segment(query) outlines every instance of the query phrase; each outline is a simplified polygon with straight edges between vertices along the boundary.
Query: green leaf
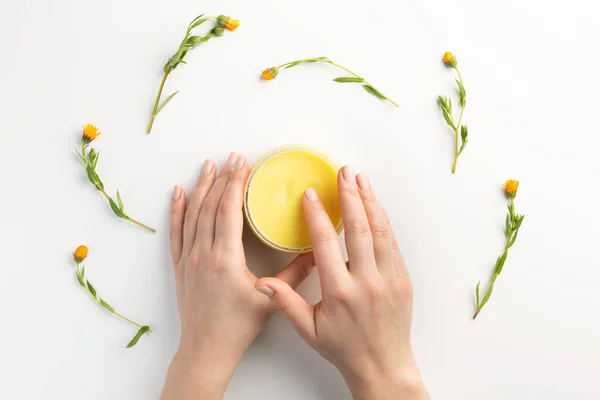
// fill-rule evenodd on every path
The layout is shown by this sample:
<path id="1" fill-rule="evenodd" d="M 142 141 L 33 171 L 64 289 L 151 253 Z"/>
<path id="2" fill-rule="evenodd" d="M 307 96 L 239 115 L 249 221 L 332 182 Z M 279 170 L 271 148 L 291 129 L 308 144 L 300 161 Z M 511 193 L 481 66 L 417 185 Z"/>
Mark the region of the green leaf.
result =
<path id="1" fill-rule="evenodd" d="M 202 19 L 202 18 L 204 14 L 200 14 L 200 15 L 193 19 L 188 28 L 188 31 L 190 31 L 195 28 L 197 27 L 206 21 L 206 19 Z"/>
<path id="2" fill-rule="evenodd" d="M 92 285 L 89 280 L 87 282 L 86 280 L 87 286 L 88 288 L 94 298 L 96 298 L 96 291 Z"/>
<path id="3" fill-rule="evenodd" d="M 462 141 L 458 154 L 461 154 L 463 151 L 468 141 L 468 130 L 466 125 L 462 125 L 461 128 L 461 137 Z"/>
<path id="4" fill-rule="evenodd" d="M 111 208 L 116 215 L 121 218 L 126 218 L 125 214 L 123 212 L 118 206 L 112 199 L 113 198 L 109 198 L 109 203 Z"/>
<path id="5" fill-rule="evenodd" d="M 103 307 L 109 311 L 114 313 L 115 311 L 116 310 L 112 307 L 102 299 L 100 299 L 100 303 Z"/>
<path id="6" fill-rule="evenodd" d="M 118 205 L 121 211 L 124 211 L 124 207 L 123 205 L 122 198 L 121 198 L 119 190 L 117 188 L 117 197 Z"/>
<path id="7" fill-rule="evenodd" d="M 365 84 L 363 87 L 367 92 L 376 97 L 383 100 L 387 100 L 387 98 L 381 93 L 373 87 Z"/>
<path id="8" fill-rule="evenodd" d="M 510 223 L 509 214 L 507 214 L 505 224 L 505 231 L 507 236 L 509 236 L 510 235 L 512 230 L 511 229 Z"/>
<path id="9" fill-rule="evenodd" d="M 284 69 L 286 69 L 294 67 L 302 63 L 302 61 L 296 61 L 292 63 L 291 64 L 284 67 Z"/>
<path id="10" fill-rule="evenodd" d="M 480 286 L 480 281 L 479 281 L 476 287 L 476 308 L 480 307 L 479 306 L 480 298 L 479 290 Z"/>
<path id="11" fill-rule="evenodd" d="M 455 129 L 453 120 L 451 116 L 446 110 L 447 109 L 442 109 L 442 113 L 444 118 L 447 123 L 453 130 Z"/>
<path id="12" fill-rule="evenodd" d="M 81 270 L 81 278 L 83 279 L 85 276 L 85 266 L 83 266 Z"/>
<path id="13" fill-rule="evenodd" d="M 339 77 L 334 79 L 333 80 L 333 81 L 342 83 L 355 82 L 364 82 L 364 80 L 363 78 L 351 77 Z"/>
<path id="14" fill-rule="evenodd" d="M 482 308 L 488 301 L 492 293 L 494 285 L 494 281 L 491 281 L 490 283 L 487 291 L 483 298 L 479 308 Z"/>
<path id="15" fill-rule="evenodd" d="M 85 284 L 83 279 L 83 275 L 80 275 L 78 272 L 77 275 L 77 279 L 80 285 L 85 288 Z"/>
<path id="16" fill-rule="evenodd" d="M 161 103 L 157 109 L 156 113 L 153 115 L 155 116 L 171 101 L 175 95 L 179 93 L 179 91 L 176 91 L 170 95 Z"/>
<path id="17" fill-rule="evenodd" d="M 457 79 L 456 78 L 456 82 L 458 87 L 460 103 L 460 104 L 463 109 L 466 105 L 466 91 L 461 81 Z"/>
<path id="18" fill-rule="evenodd" d="M 139 340 L 143 334 L 144 334 L 150 329 L 149 326 L 144 326 L 140 328 L 136 334 L 127 345 L 126 348 L 130 348 L 136 345 Z"/>
<path id="19" fill-rule="evenodd" d="M 495 276 L 496 275 L 499 275 L 502 271 L 508 253 L 505 251 L 502 255 L 498 257 L 494 271 Z"/>

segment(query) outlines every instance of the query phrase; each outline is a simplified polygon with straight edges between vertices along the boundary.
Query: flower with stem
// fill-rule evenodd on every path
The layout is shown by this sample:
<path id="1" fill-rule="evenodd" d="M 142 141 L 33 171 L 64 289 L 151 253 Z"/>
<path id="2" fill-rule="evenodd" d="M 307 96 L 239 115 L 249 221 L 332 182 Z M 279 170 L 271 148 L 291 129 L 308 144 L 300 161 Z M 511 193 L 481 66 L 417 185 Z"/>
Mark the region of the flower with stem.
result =
<path id="1" fill-rule="evenodd" d="M 128 348 L 133 347 L 146 332 L 152 333 L 152 329 L 146 325 L 142 325 L 124 316 L 118 312 L 104 300 L 98 296 L 96 290 L 89 280 L 85 279 L 85 266 L 81 265 L 87 256 L 88 250 L 86 246 L 82 245 L 77 247 L 73 255 L 76 267 L 76 277 L 81 287 L 91 296 L 94 301 L 114 315 L 131 324 L 139 328 L 136 334 L 126 346 Z"/>
<path id="2" fill-rule="evenodd" d="M 333 61 L 326 57 L 317 57 L 315 58 L 310 58 L 293 61 L 265 69 L 261 75 L 262 79 L 267 80 L 272 80 L 278 75 L 281 69 L 286 69 L 291 68 L 303 63 L 311 63 L 320 62 L 329 64 L 341 69 L 348 73 L 350 76 L 339 77 L 332 80 L 339 83 L 360 83 L 364 89 L 370 94 L 382 100 L 388 101 L 395 106 L 399 107 L 397 103 L 386 96 L 373 85 L 357 74 L 345 67 Z"/>
<path id="3" fill-rule="evenodd" d="M 458 78 L 455 80 L 457 85 L 459 97 L 460 111 L 457 122 L 454 121 L 452 106 L 452 102 L 450 98 L 446 96 L 439 95 L 438 100 L 445 120 L 454 133 L 454 159 L 452 169 L 453 175 L 456 171 L 458 158 L 462 152 L 463 152 L 468 141 L 468 129 L 466 124 L 462 124 L 463 116 L 466 103 L 466 91 L 464 87 L 462 76 L 458 68 L 456 57 L 450 52 L 446 52 L 443 56 L 443 61 L 446 66 L 455 70 Z M 460 147 L 459 144 L 459 137 L 460 139 Z"/>
<path id="4" fill-rule="evenodd" d="M 99 131 L 94 125 L 88 124 L 83 129 L 82 142 L 81 151 L 76 150 L 77 155 L 83 163 L 85 167 L 88 179 L 107 200 L 112 210 L 118 217 L 131 222 L 153 233 L 157 232 L 154 229 L 130 217 L 124 212 L 124 208 L 120 193 L 117 189 L 116 195 L 117 201 L 115 202 L 106 192 L 102 181 L 96 171 L 99 155 L 100 154 L 93 149 L 87 150 L 91 142 L 100 135 Z"/>
<path id="5" fill-rule="evenodd" d="M 480 281 L 476 287 L 476 309 L 472 319 L 475 319 L 490 298 L 497 278 L 501 273 L 507 257 L 508 251 L 514 244 L 517 238 L 518 233 L 525 216 L 515 213 L 515 207 L 514 203 L 519 185 L 519 181 L 513 180 L 507 180 L 504 189 L 506 195 L 509 200 L 508 211 L 505 222 L 505 231 L 506 237 L 503 254 L 498 257 L 484 297 L 480 299 Z"/>
<path id="6" fill-rule="evenodd" d="M 213 16 L 205 16 L 202 14 L 192 20 L 189 24 L 183 39 L 174 55 L 166 63 L 163 68 L 163 76 L 154 103 L 149 123 L 147 129 L 147 133 L 150 134 L 156 117 L 159 113 L 173 98 L 179 91 L 174 92 L 168 96 L 161 102 L 162 94 L 166 80 L 172 71 L 176 69 L 179 64 L 186 64 L 184 58 L 189 51 L 214 37 L 218 37 L 223 35 L 225 29 L 232 31 L 236 29 L 239 25 L 239 21 L 225 15 Z M 191 35 L 193 30 L 205 22 L 210 20 L 214 20 L 218 23 L 208 33 L 203 36 Z"/>

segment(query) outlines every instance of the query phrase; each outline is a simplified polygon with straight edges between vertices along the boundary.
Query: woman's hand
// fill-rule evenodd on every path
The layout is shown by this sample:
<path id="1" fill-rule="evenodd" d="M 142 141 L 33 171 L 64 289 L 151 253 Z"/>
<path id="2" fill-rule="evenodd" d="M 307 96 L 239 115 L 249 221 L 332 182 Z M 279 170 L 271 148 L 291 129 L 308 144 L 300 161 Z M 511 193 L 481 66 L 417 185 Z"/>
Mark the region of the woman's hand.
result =
<path id="1" fill-rule="evenodd" d="M 262 329 L 271 313 L 275 310 L 275 305 L 253 288 L 257 279 L 247 268 L 242 240 L 243 220 L 242 207 L 245 184 L 249 173 L 248 163 L 244 157 L 232 153 L 229 157 L 227 164 L 218 178 L 216 164 L 211 160 L 207 160 L 202 167 L 200 178 L 187 206 L 185 190 L 176 185 L 173 194 L 170 227 L 170 244 L 176 284 L 177 302 L 181 323 L 181 336 L 180 347 L 170 366 L 162 399 L 221 399 L 238 362 L 247 348 Z M 276 276 L 291 287 L 296 287 L 313 270 L 312 255 L 305 255 L 297 258 Z"/>
<path id="2" fill-rule="evenodd" d="M 300 335 L 322 355 L 339 369 L 356 399 L 428 399 L 412 352 L 410 340 L 413 295 L 411 282 L 387 215 L 378 201 L 367 177 L 363 174 L 356 175 L 347 165 L 338 174 L 338 184 L 349 262 L 345 263 L 336 232 L 315 191 L 308 188 L 303 199 L 304 210 L 311 237 L 322 289 L 322 302 L 311 306 L 287 284 L 277 278 L 261 278 L 256 283 L 256 288 L 268 296 L 288 318 Z"/>

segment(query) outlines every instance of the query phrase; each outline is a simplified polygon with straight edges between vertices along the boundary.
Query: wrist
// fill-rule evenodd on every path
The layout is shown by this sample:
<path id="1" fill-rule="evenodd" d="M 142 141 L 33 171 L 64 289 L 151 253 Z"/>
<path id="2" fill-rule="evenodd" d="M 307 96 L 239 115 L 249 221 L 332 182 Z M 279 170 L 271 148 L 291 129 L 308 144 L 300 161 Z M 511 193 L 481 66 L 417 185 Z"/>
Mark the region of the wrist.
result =
<path id="1" fill-rule="evenodd" d="M 355 400 L 385 400 L 401 398 L 405 399 L 424 400 L 429 399 L 426 389 L 423 382 L 416 361 L 412 360 L 400 367 L 392 369 L 382 370 L 365 368 L 361 373 L 350 373 L 342 374 L 351 393 Z"/>

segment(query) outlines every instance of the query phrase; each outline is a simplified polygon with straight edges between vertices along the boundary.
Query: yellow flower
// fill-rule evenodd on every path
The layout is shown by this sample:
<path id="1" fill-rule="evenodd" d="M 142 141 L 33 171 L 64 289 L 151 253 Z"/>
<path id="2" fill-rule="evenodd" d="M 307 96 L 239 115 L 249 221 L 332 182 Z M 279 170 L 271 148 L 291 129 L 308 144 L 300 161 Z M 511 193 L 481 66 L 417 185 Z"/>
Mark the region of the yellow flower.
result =
<path id="1" fill-rule="evenodd" d="M 82 141 L 87 144 L 94 140 L 96 138 L 101 134 L 97 127 L 91 124 L 88 124 L 84 126 L 83 130 Z"/>
<path id="2" fill-rule="evenodd" d="M 275 78 L 278 74 L 279 72 L 279 68 L 275 67 L 271 67 L 271 68 L 266 69 L 262 72 L 261 76 L 263 80 L 271 80 Z"/>
<path id="3" fill-rule="evenodd" d="M 240 23 L 239 20 L 234 19 L 230 17 L 223 15 L 218 15 L 217 20 L 218 24 L 228 30 L 233 31 L 238 27 Z"/>
<path id="4" fill-rule="evenodd" d="M 505 184 L 505 190 L 507 194 L 510 198 L 514 198 L 516 195 L 519 185 L 519 181 L 515 180 L 507 180 Z"/>
<path id="5" fill-rule="evenodd" d="M 451 52 L 446 52 L 443 56 L 443 62 L 448 66 L 452 67 L 452 68 L 456 67 L 457 63 L 456 58 Z"/>
<path id="6" fill-rule="evenodd" d="M 87 246 L 81 245 L 77 247 L 77 248 L 73 254 L 74 259 L 77 264 L 81 263 L 87 256 L 88 250 Z"/>

